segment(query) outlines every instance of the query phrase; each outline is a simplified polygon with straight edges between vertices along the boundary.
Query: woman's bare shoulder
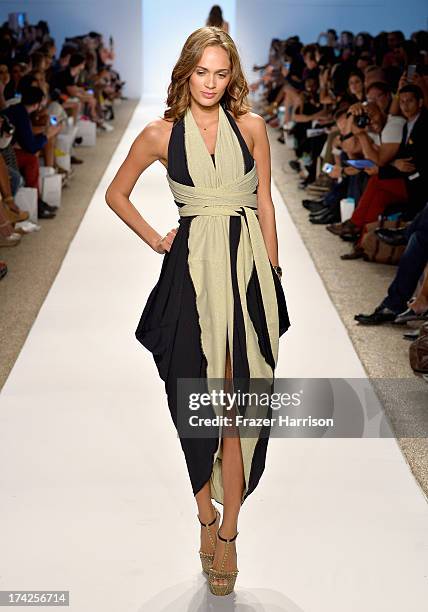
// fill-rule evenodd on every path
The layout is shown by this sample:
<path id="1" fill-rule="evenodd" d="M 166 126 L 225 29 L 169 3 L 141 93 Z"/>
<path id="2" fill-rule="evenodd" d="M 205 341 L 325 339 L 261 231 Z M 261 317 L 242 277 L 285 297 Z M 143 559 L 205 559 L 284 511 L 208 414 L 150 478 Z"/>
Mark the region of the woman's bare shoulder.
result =
<path id="1" fill-rule="evenodd" d="M 264 119 L 259 115 L 250 111 L 240 116 L 237 122 L 242 130 L 243 130 L 254 140 L 264 132 L 266 132 L 266 123 Z"/>
<path id="2" fill-rule="evenodd" d="M 244 113 L 246 114 L 241 117 L 246 121 L 248 126 L 253 129 L 260 129 L 261 126 L 265 126 L 266 124 L 264 119 L 259 114 L 249 111 L 251 112 Z"/>
<path id="3" fill-rule="evenodd" d="M 168 139 L 171 132 L 173 126 L 173 122 L 160 117 L 149 121 L 141 131 L 137 137 L 137 139 L 143 140 L 151 143 L 158 142 L 161 140 Z"/>
<path id="4" fill-rule="evenodd" d="M 173 125 L 173 121 L 168 120 L 158 117 L 148 122 L 140 132 L 133 143 L 137 149 L 144 147 L 145 150 L 150 152 L 154 156 L 160 159 L 165 156 L 165 151 L 169 141 Z"/>

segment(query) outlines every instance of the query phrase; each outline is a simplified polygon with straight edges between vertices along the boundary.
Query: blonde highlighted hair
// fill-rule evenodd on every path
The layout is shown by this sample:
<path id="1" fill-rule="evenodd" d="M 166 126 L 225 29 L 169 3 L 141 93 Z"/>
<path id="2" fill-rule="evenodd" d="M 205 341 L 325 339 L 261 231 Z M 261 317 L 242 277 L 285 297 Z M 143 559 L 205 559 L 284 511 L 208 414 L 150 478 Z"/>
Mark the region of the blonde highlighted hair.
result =
<path id="1" fill-rule="evenodd" d="M 182 49 L 180 56 L 173 69 L 171 77 L 171 82 L 168 87 L 166 104 L 168 108 L 164 111 L 164 118 L 175 122 L 181 118 L 190 104 L 190 95 L 189 80 L 205 49 L 209 46 L 219 46 L 227 52 L 231 65 L 231 78 L 220 102 L 224 108 L 229 109 L 236 118 L 250 111 L 251 107 L 247 99 L 249 88 L 241 66 L 239 55 L 234 42 L 228 33 L 215 26 L 205 26 L 194 31 L 187 39 Z"/>

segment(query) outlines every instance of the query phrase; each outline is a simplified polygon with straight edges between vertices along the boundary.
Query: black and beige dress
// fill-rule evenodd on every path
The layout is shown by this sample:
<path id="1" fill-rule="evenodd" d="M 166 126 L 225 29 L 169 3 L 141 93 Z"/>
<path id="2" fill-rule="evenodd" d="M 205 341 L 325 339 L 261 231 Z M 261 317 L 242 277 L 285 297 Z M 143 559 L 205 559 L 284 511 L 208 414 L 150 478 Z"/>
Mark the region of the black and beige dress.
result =
<path id="1" fill-rule="evenodd" d="M 177 394 L 177 380 L 186 378 L 203 379 L 207 381 L 224 379 L 227 345 L 230 352 L 233 380 L 263 380 L 273 389 L 274 372 L 277 362 L 279 338 L 290 326 L 283 288 L 270 262 L 257 216 L 257 175 L 256 164 L 230 111 L 220 104 L 217 137 L 214 155 L 210 155 L 189 106 L 183 117 L 174 123 L 169 141 L 167 179 L 180 215 L 178 229 L 169 252 L 165 253 L 159 279 L 150 294 L 135 332 L 136 338 L 152 353 L 160 376 L 164 382 L 172 418 L 176 427 L 179 414 Z M 223 505 L 223 492 L 221 468 L 222 448 L 220 426 L 217 437 L 180 437 L 194 495 L 210 480 L 212 498 Z M 270 428 L 262 427 L 259 436 L 240 436 L 245 482 L 242 502 L 255 489 L 264 470 Z"/>

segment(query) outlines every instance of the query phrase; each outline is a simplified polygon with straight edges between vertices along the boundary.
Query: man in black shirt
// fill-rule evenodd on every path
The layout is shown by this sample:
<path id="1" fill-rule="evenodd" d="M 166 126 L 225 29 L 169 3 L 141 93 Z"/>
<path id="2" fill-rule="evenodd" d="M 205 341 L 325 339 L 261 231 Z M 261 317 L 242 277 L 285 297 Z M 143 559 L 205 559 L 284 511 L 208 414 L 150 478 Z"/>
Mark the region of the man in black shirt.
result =
<path id="1" fill-rule="evenodd" d="M 89 93 L 83 88 L 76 84 L 78 76 L 85 66 L 85 58 L 81 53 L 77 52 L 71 55 L 69 65 L 55 74 L 51 86 L 51 90 L 56 89 L 60 90 L 65 100 L 69 97 L 78 98 L 81 105 L 88 104 L 88 114 L 93 122 L 100 123 L 96 107 L 97 103 L 93 93 Z M 67 101 L 64 105 L 65 109 L 67 106 Z"/>
<path id="2" fill-rule="evenodd" d="M 69 65 L 63 69 L 57 72 L 54 77 L 52 81 L 53 88 L 58 89 L 65 95 L 71 95 L 68 90 L 68 86 L 74 86 L 76 83 L 76 75 L 72 74 Z"/>
<path id="3" fill-rule="evenodd" d="M 78 76 L 85 66 L 85 58 L 80 52 L 72 53 L 69 59 L 68 65 L 55 73 L 51 82 L 51 90 L 58 89 L 66 96 L 76 96 L 77 92 L 82 89 L 76 85 Z"/>

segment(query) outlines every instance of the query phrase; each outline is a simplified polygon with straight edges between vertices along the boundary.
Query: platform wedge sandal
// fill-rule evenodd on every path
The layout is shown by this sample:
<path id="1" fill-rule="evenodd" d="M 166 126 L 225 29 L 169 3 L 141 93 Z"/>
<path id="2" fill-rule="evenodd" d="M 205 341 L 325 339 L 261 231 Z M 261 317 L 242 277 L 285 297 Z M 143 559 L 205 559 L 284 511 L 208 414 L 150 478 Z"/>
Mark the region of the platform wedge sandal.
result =
<path id="1" fill-rule="evenodd" d="M 223 569 L 229 550 L 229 544 L 235 540 L 238 534 L 238 532 L 230 539 L 223 538 L 220 534 L 218 528 L 217 533 L 218 538 L 224 542 L 226 542 L 223 558 L 221 563 L 220 570 L 216 570 L 211 567 L 209 571 L 209 587 L 212 594 L 222 596 L 230 594 L 234 589 L 236 578 L 240 570 L 224 571 Z M 220 585 L 213 582 L 216 580 L 221 580 L 226 583 Z"/>

